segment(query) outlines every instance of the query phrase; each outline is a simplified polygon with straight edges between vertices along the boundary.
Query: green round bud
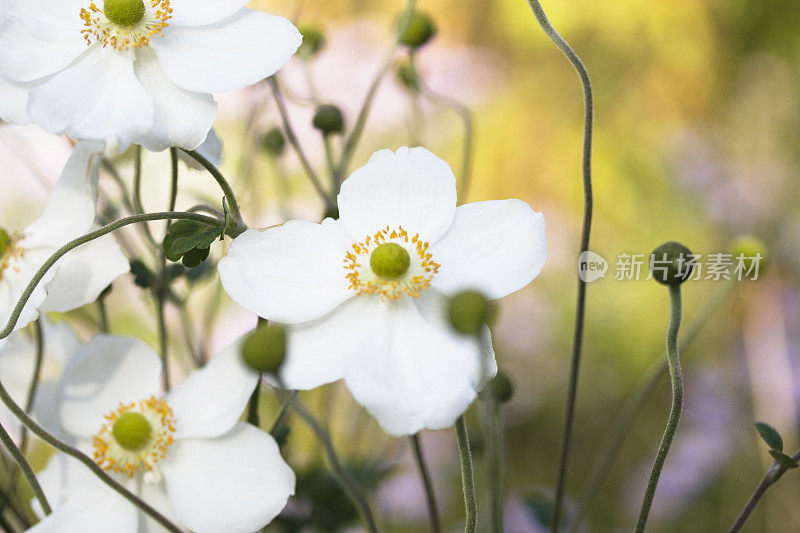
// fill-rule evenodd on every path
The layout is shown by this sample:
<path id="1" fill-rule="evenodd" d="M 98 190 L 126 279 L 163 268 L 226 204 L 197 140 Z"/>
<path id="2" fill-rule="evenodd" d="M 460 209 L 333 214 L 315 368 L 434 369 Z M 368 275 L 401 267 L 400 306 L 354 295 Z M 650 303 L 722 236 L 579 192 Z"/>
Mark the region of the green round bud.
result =
<path id="1" fill-rule="evenodd" d="M 732 252 L 734 264 L 738 264 L 740 257 L 746 274 L 755 275 L 756 270 L 755 263 L 758 263 L 758 273 L 760 274 L 767 267 L 769 259 L 769 251 L 765 243 L 756 237 L 750 236 L 743 236 L 736 239 L 732 245 L 731 252 Z"/>
<path id="2" fill-rule="evenodd" d="M 298 28 L 303 38 L 302 43 L 298 49 L 297 54 L 301 58 L 306 60 L 310 59 L 320 52 L 324 47 L 326 43 L 325 37 L 321 30 L 311 25 L 303 25 Z"/>
<path id="3" fill-rule="evenodd" d="M 406 88 L 412 91 L 418 91 L 420 88 L 420 81 L 418 72 L 413 62 L 407 58 L 399 62 L 396 67 L 396 73 L 398 81 Z"/>
<path id="4" fill-rule="evenodd" d="M 321 131 L 326 135 L 333 134 L 341 134 L 344 130 L 344 118 L 340 109 L 333 105 L 325 104 L 318 107 L 313 118 L 313 127 Z"/>
<path id="5" fill-rule="evenodd" d="M 650 255 L 650 270 L 654 279 L 660 283 L 672 286 L 680 285 L 690 277 L 694 269 L 693 254 L 688 248 L 681 244 L 676 242 L 668 242 L 656 248 Z"/>
<path id="6" fill-rule="evenodd" d="M 262 148 L 268 153 L 274 157 L 278 157 L 283 154 L 285 146 L 285 138 L 281 129 L 277 127 L 270 129 L 263 137 L 261 144 Z"/>
<path id="7" fill-rule="evenodd" d="M 436 25 L 431 16 L 426 13 L 419 11 L 415 11 L 412 15 L 410 20 L 404 25 L 405 19 L 405 15 L 401 15 L 397 23 L 400 44 L 416 49 L 421 47 L 428 43 L 436 34 L 438 30 Z"/>
<path id="8" fill-rule="evenodd" d="M 407 250 L 403 247 L 395 243 L 383 243 L 376 247 L 370 255 L 370 266 L 373 272 L 382 279 L 389 280 L 395 280 L 401 278 L 408 270 L 410 266 L 410 256 Z"/>
<path id="9" fill-rule="evenodd" d="M 141 22 L 145 14 L 145 6 L 143 0 L 104 0 L 103 12 L 108 20 L 116 25 L 126 27 L 132 27 Z"/>
<path id="10" fill-rule="evenodd" d="M 287 335 L 284 327 L 279 325 L 269 325 L 258 327 L 248 335 L 242 346 L 242 355 L 246 364 L 256 370 L 266 373 L 275 373 L 280 369 L 285 357 L 287 342 Z"/>
<path id="11" fill-rule="evenodd" d="M 4 229 L 0 226 L 0 260 L 4 257 L 7 251 L 11 248 L 12 240 L 11 235 Z"/>
<path id="12" fill-rule="evenodd" d="M 129 451 L 137 451 L 146 445 L 152 434 L 152 427 L 147 418 L 140 413 L 134 412 L 126 412 L 119 416 L 114 423 L 112 429 L 112 433 L 115 440 L 120 446 Z"/>
<path id="13" fill-rule="evenodd" d="M 487 388 L 490 395 L 501 404 L 506 403 L 512 399 L 514 392 L 514 386 L 509 376 L 504 371 L 499 370 L 494 378 L 488 383 Z"/>
<path id="14" fill-rule="evenodd" d="M 473 290 L 465 290 L 453 296 L 450 301 L 448 308 L 448 318 L 451 325 L 456 331 L 465 335 L 477 335 L 485 325 L 492 321 L 495 313 L 495 307 L 493 303 L 487 299 L 483 293 Z"/>

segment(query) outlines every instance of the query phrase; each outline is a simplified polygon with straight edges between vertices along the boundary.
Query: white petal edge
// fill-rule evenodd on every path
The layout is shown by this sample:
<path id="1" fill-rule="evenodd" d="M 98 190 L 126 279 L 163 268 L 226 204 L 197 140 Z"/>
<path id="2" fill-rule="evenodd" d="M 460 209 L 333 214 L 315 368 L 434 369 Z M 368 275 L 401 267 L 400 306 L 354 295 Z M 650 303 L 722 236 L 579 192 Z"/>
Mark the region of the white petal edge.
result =
<path id="1" fill-rule="evenodd" d="M 191 91 L 211 94 L 241 89 L 254 84 L 274 74 L 287 62 L 300 46 L 302 37 L 298 30 L 286 19 L 248 8 L 244 8 L 232 16 L 216 24 L 197 28 L 176 27 L 167 29 L 163 37 L 151 41 L 151 46 L 156 52 L 162 67 L 169 78 L 177 85 Z"/>
<path id="2" fill-rule="evenodd" d="M 120 405 L 140 401 L 161 393 L 162 367 L 161 359 L 155 351 L 142 341 L 134 338 L 108 335 L 97 335 L 78 351 L 65 370 L 59 393 L 61 403 L 60 416 L 63 427 L 69 433 L 78 438 L 89 438 L 99 430 L 104 422 L 103 416 L 116 409 Z"/>
<path id="3" fill-rule="evenodd" d="M 136 140 L 150 151 L 159 152 L 171 147 L 177 147 L 192 151 L 206 140 L 217 114 L 218 106 L 213 97 L 207 94 L 188 91 L 177 86 L 166 77 L 153 51 L 147 47 L 136 51 L 134 69 L 138 79 L 153 97 L 155 108 L 155 117 L 152 129 L 145 135 Z"/>
<path id="4" fill-rule="evenodd" d="M 250 0 L 170 0 L 170 6 L 172 9 L 172 17 L 170 20 L 170 26 L 201 26 L 213 24 L 233 15 L 243 8 Z"/>
<path id="5" fill-rule="evenodd" d="M 169 496 L 176 514 L 184 526 L 197 533 L 248 533 L 259 530 L 270 522 L 282 511 L 295 488 L 295 475 L 282 458 L 277 444 L 271 436 L 248 424 L 239 421 L 231 431 L 215 439 L 194 439 L 177 441 L 171 446 L 168 456 L 162 463 L 162 471 Z"/>
<path id="6" fill-rule="evenodd" d="M 338 199 L 341 222 L 349 235 L 358 242 L 387 226 L 393 229 L 401 226 L 412 235 L 418 233 L 423 240 L 431 243 L 443 235 L 451 225 L 456 211 L 456 181 L 450 166 L 425 148 L 411 148 L 403 147 L 394 152 L 385 149 L 374 153 L 367 164 L 354 172 L 343 183 Z"/>
<path id="7" fill-rule="evenodd" d="M 33 122 L 28 115 L 26 110 L 28 99 L 29 87 L 25 85 L 11 82 L 0 77 L 0 119 L 13 124 L 22 125 L 28 125 Z"/>
<path id="8" fill-rule="evenodd" d="M 414 303 L 406 299 L 388 304 L 384 315 L 375 319 L 384 321 L 385 332 L 380 343 L 369 350 L 362 349 L 348 361 L 345 380 L 352 396 L 372 414 L 387 433 L 397 436 L 413 434 L 425 429 L 434 430 L 450 427 L 468 408 L 487 379 L 494 375 L 496 368 L 490 342 L 483 343 L 489 351 L 485 352 L 476 340 L 455 335 L 443 326 L 437 326 L 425 318 Z"/>
<path id="9" fill-rule="evenodd" d="M 137 79 L 133 67 L 133 51 L 119 52 L 112 48 L 95 44 L 86 51 L 77 62 L 32 89 L 30 93 L 27 111 L 30 117 L 49 132 L 57 134 L 66 133 L 73 137 L 81 139 L 105 139 L 116 138 L 121 151 L 152 128 L 155 118 L 155 107 L 152 97 Z"/>
<path id="10" fill-rule="evenodd" d="M 12 15 L 5 18 L 0 24 L 0 49 L 13 52 L 0 53 L 0 76 L 18 82 L 31 82 L 56 73 L 67 67 L 83 53 L 87 50 L 87 44 L 79 31 L 61 28 L 31 19 L 23 19 Z M 79 11 L 74 16 L 79 19 Z"/>
<path id="11" fill-rule="evenodd" d="M 282 225 L 262 230 L 248 230 L 233 241 L 226 257 L 221 260 L 218 266 L 221 281 L 226 291 L 239 305 L 264 318 L 282 323 L 293 324 L 311 321 L 329 312 L 352 295 L 343 264 L 346 252 L 345 241 L 337 221 L 327 219 L 320 224 L 302 221 L 291 221 Z"/>
<path id="12" fill-rule="evenodd" d="M 473 289 L 481 291 L 489 298 L 501 298 L 526 286 L 540 273 L 546 258 L 546 240 L 544 215 L 536 212 L 525 202 L 518 200 L 498 200 L 472 203 L 461 206 L 457 209 L 453 224 L 447 233 L 429 248 L 434 260 L 441 265 L 432 282 L 432 287 L 450 294 L 463 289 Z"/>
<path id="13" fill-rule="evenodd" d="M 241 358 L 241 339 L 213 358 L 204 368 L 195 371 L 180 385 L 172 389 L 167 396 L 167 401 L 172 409 L 176 419 L 175 439 L 198 438 L 211 438 L 216 437 L 230 430 L 240 418 L 259 379 L 259 374 L 247 366 Z"/>

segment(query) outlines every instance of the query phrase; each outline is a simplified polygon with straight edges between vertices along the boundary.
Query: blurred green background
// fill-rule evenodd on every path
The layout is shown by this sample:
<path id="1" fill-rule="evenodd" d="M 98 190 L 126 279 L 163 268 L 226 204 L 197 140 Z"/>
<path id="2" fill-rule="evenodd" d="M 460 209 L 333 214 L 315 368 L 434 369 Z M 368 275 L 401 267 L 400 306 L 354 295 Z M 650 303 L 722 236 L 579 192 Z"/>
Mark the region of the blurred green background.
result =
<path id="1" fill-rule="evenodd" d="M 585 344 L 567 492 L 571 513 L 626 398 L 653 362 L 662 358 L 668 314 L 668 291 L 654 282 L 614 280 L 617 254 L 646 254 L 666 240 L 679 240 L 701 255 L 728 251 L 736 236 L 752 234 L 767 242 L 772 261 L 757 281 L 737 283 L 683 356 L 687 396 L 684 417 L 657 492 L 650 532 L 727 531 L 771 461 L 752 424 L 759 419 L 778 427 L 791 454 L 798 448 L 800 381 L 800 210 L 800 12 L 796 0 L 604 0 L 546 0 L 543 5 L 554 25 L 584 60 L 593 80 L 596 102 L 594 166 L 595 212 L 591 248 L 611 263 L 606 277 L 589 285 Z M 527 288 L 504 300 L 494 332 L 498 362 L 515 381 L 515 397 L 503 407 L 508 473 L 507 532 L 544 531 L 554 483 L 565 398 L 577 282 L 575 272 L 582 205 L 580 166 L 582 103 L 579 81 L 568 63 L 538 27 L 525 0 L 417 0 L 418 8 L 431 14 L 440 29 L 435 39 L 418 53 L 419 74 L 431 90 L 469 106 L 475 119 L 472 185 L 464 201 L 519 197 L 546 215 L 549 259 L 542 274 Z M 328 45 L 310 65 L 295 58 L 280 74 L 298 135 L 319 173 L 325 173 L 324 144 L 310 125 L 314 98 L 341 106 L 348 129 L 390 45 L 394 21 L 405 5 L 400 1 L 339 0 L 313 1 L 257 0 L 250 5 L 323 28 Z M 269 225 L 290 218 L 320 219 L 322 207 L 290 150 L 276 160 L 260 148 L 263 135 L 280 122 L 266 85 L 222 96 L 217 129 L 225 144 L 224 172 L 233 178 L 250 225 Z M 389 439 L 338 383 L 302 396 L 334 432 L 336 446 L 373 492 L 373 501 L 386 531 L 424 531 L 428 524 L 421 486 L 405 440 Z M 350 169 L 363 165 L 374 150 L 422 143 L 461 172 L 464 129 L 458 115 L 402 88 L 392 69 L 385 79 Z M 582 531 L 631 531 L 669 408 L 669 384 L 662 379 L 645 403 L 608 476 L 588 510 Z M 291 423 L 286 457 L 299 471 L 301 490 L 275 531 L 290 530 L 311 516 L 320 530 L 358 528 L 349 504 L 325 476 L 318 447 L 300 423 Z M 188 334 L 212 353 L 254 325 L 256 319 L 234 306 L 211 275 L 197 283 L 186 310 L 218 302 L 221 310 L 213 326 L 195 312 Z M 450 431 L 422 435 L 448 531 L 461 529 L 463 517 L 457 451 Z M 759 505 L 746 531 L 800 532 L 800 475 L 790 471 Z M 109 296 L 114 331 L 155 340 L 147 295 L 134 291 L 129 280 Z M 723 283 L 702 279 L 684 284 L 684 331 Z M 482 495 L 486 488 L 482 418 L 477 404 L 469 417 Z M 184 183 L 183 208 L 218 194 L 199 173 Z M 147 206 L 166 202 L 166 179 L 145 184 Z M 144 174 L 166 176 L 168 155 L 147 154 Z M 265 392 L 261 415 L 270 421 L 277 403 Z M 123 171 L 130 172 L 130 153 L 116 158 Z M 479 499 L 482 520 L 488 519 L 487 498 Z M 176 351 L 184 349 L 179 335 L 172 336 Z"/>

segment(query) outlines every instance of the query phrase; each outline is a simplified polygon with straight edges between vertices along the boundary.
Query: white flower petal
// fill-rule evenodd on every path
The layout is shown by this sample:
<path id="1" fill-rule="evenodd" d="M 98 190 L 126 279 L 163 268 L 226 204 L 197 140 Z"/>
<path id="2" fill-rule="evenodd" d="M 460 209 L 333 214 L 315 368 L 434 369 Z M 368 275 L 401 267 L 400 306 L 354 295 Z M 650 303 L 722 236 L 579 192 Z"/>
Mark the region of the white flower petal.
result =
<path id="1" fill-rule="evenodd" d="M 155 118 L 152 130 L 142 138 L 137 141 L 151 151 L 157 152 L 172 147 L 178 147 L 193 151 L 207 138 L 217 113 L 217 103 L 211 95 L 188 91 L 177 86 L 166 77 L 153 51 L 148 47 L 137 50 L 134 69 L 140 82 L 153 96 L 155 107 Z"/>
<path id="2" fill-rule="evenodd" d="M 129 271 L 129 263 L 113 236 L 109 234 L 79 247 L 65 256 L 54 277 L 47 286 L 48 295 L 40 310 L 47 312 L 64 312 L 72 310 L 94 301 L 117 277 Z"/>
<path id="3" fill-rule="evenodd" d="M 51 250 L 26 250 L 22 257 L 11 261 L 9 265 L 4 271 L 0 280 L 0 324 L 5 327 L 15 307 L 38 269 L 50 254 Z M 55 274 L 57 266 L 48 271 L 34 289 L 24 306 L 22 311 L 17 320 L 13 330 L 20 330 L 38 317 L 38 310 L 46 298 L 45 286 Z"/>
<path id="4" fill-rule="evenodd" d="M 10 12 L 16 15 L 61 28 L 78 29 L 78 34 L 83 27 L 83 22 L 80 16 L 81 9 L 87 7 L 86 0 L 9 0 Z"/>
<path id="5" fill-rule="evenodd" d="M 185 382 L 171 390 L 166 399 L 172 409 L 176 419 L 176 439 L 217 437 L 231 429 L 241 416 L 258 381 L 259 374 L 247 366 L 243 361 L 240 353 L 241 341 L 234 344 L 212 359 L 210 363 L 203 368 L 192 373 Z"/>
<path id="6" fill-rule="evenodd" d="M 272 437 L 251 425 L 239 422 L 229 433 L 215 439 L 195 439 L 178 441 L 173 444 L 166 459 L 161 462 L 167 490 L 177 515 L 185 526 L 196 533 L 248 533 L 258 530 L 270 522 L 285 506 L 289 496 L 294 494 L 295 475 L 283 460 L 277 445 Z"/>
<path id="7" fill-rule="evenodd" d="M 383 323 L 379 318 L 383 305 L 378 297 L 356 296 L 318 320 L 312 322 L 291 326 L 287 356 L 281 368 L 281 377 L 285 385 L 292 389 L 307 390 L 342 379 L 345 374 L 345 365 L 348 358 L 353 354 L 366 350 L 379 343 L 384 332 Z"/>
<path id="8" fill-rule="evenodd" d="M 45 129 L 53 133 L 66 133 L 79 139 L 101 139 L 116 138 L 122 151 L 137 138 L 152 128 L 155 116 L 153 98 L 141 84 L 134 73 L 132 52 L 118 52 L 113 47 L 94 44 L 77 62 L 31 90 L 28 106 L 29 116 Z"/>
<path id="9" fill-rule="evenodd" d="M 24 85 L 11 82 L 0 78 L 0 119 L 14 124 L 23 125 L 28 125 L 32 122 L 26 111 L 28 99 L 29 88 Z"/>
<path id="10" fill-rule="evenodd" d="M 221 139 L 214 128 L 209 131 L 205 141 L 195 150 L 216 166 L 221 166 L 223 159 L 223 143 Z M 190 168 L 196 170 L 203 171 L 204 167 L 193 158 L 181 150 L 178 154 L 179 159 Z"/>
<path id="11" fill-rule="evenodd" d="M 296 51 L 303 40 L 299 32 L 287 19 L 247 8 L 243 8 L 233 16 L 216 24 L 199 28 L 170 27 L 163 36 L 151 42 L 151 47 L 155 49 L 162 67 L 169 78 L 179 86 L 191 91 L 206 93 L 217 93 L 244 88 L 272 75 L 280 69 Z"/>
<path id="12" fill-rule="evenodd" d="M 248 0 L 170 0 L 170 6 L 172 9 L 172 17 L 170 20 L 170 26 L 202 26 L 218 22 L 236 13 L 250 1 Z"/>
<path id="13" fill-rule="evenodd" d="M 427 320 L 409 298 L 387 304 L 385 315 L 375 319 L 384 321 L 385 332 L 379 345 L 355 353 L 348 363 L 345 380 L 354 398 L 368 410 L 388 433 L 398 436 L 415 433 L 424 429 L 440 429 L 448 427 L 468 408 L 485 382 L 495 371 L 492 353 L 483 353 L 475 340 L 454 335 L 441 325 L 436 325 Z"/>
<path id="14" fill-rule="evenodd" d="M 282 323 L 293 324 L 313 320 L 327 313 L 351 296 L 343 263 L 346 249 L 338 222 L 327 218 L 322 224 L 294 220 L 265 230 L 248 230 L 233 241 L 226 257 L 220 261 L 218 268 L 222 283 L 226 291 L 239 305 L 264 318 Z"/>
<path id="15" fill-rule="evenodd" d="M 117 408 L 120 403 L 129 403 L 160 395 L 162 362 L 160 356 L 143 342 L 134 338 L 106 335 L 98 335 L 81 348 L 65 370 L 60 391 L 61 405 L 60 416 L 65 430 L 76 437 L 88 438 L 98 431 L 103 423 L 103 415 Z"/>
<path id="16" fill-rule="evenodd" d="M 25 20 L 9 15 L 0 25 L 0 49 L 8 52 L 0 54 L 0 76 L 19 82 L 30 82 L 56 73 L 65 68 L 87 50 L 87 45 L 79 31 L 55 27 L 45 23 L 41 23 L 29 18 Z M 77 11 L 74 16 L 79 18 Z"/>
<path id="17" fill-rule="evenodd" d="M 423 240 L 431 243 L 444 234 L 452 223 L 456 208 L 456 191 L 455 178 L 448 164 L 424 148 L 410 148 L 403 147 L 394 152 L 386 150 L 376 152 L 365 166 L 355 171 L 343 184 L 338 199 L 341 221 L 350 236 L 359 241 L 387 226 L 394 228 L 401 226 L 412 235 L 418 233 Z"/>
<path id="18" fill-rule="evenodd" d="M 434 288 L 450 294 L 461 289 L 475 289 L 481 291 L 491 298 L 501 298 L 524 287 L 538 275 L 544 265 L 546 253 L 544 216 L 532 210 L 527 203 L 519 200 L 501 200 L 471 203 L 459 207 L 452 226 L 442 239 L 431 246 L 430 250 L 435 261 L 442 266 L 431 282 Z"/>
<path id="19" fill-rule="evenodd" d="M 165 484 L 162 482 L 156 484 L 152 483 L 143 483 L 138 491 L 139 496 L 171 522 L 175 524 L 180 524 L 167 494 Z M 139 529 L 136 533 L 165 533 L 168 531 L 164 527 L 153 519 L 143 513 L 139 513 Z"/>

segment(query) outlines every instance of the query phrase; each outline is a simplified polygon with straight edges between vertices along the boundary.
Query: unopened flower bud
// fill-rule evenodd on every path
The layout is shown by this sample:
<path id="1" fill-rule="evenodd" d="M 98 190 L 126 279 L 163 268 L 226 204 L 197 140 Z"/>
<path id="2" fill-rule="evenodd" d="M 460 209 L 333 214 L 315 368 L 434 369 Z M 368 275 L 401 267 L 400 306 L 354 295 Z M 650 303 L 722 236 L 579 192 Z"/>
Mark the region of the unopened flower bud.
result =
<path id="1" fill-rule="evenodd" d="M 408 46 L 414 49 L 421 47 L 429 42 L 437 34 L 437 27 L 431 16 L 426 13 L 419 11 L 415 11 L 407 22 L 405 14 L 401 15 L 397 23 L 400 44 Z"/>
<path id="2" fill-rule="evenodd" d="M 283 154 L 285 146 L 285 138 L 281 128 L 275 127 L 267 132 L 262 139 L 261 146 L 267 153 L 274 157 L 278 157 Z"/>
<path id="3" fill-rule="evenodd" d="M 318 107 L 313 118 L 313 126 L 322 132 L 326 135 L 333 134 L 341 134 L 344 130 L 344 118 L 340 109 L 333 105 L 325 104 Z"/>
<path id="4" fill-rule="evenodd" d="M 454 295 L 451 299 L 448 308 L 448 318 L 451 325 L 457 332 L 466 335 L 477 335 L 486 324 L 490 322 L 494 315 L 495 309 L 494 304 L 487 299 L 482 293 L 474 290 L 467 290 Z"/>
<path id="5" fill-rule="evenodd" d="M 324 47 L 326 43 L 325 37 L 321 30 L 316 27 L 309 25 L 303 25 L 298 28 L 303 38 L 302 43 L 298 49 L 297 54 L 300 58 L 307 60 L 310 59 L 320 52 Z"/>
<path id="6" fill-rule="evenodd" d="M 512 399 L 514 392 L 514 386 L 509 376 L 504 371 L 499 370 L 496 375 L 488 384 L 486 388 L 487 392 L 499 403 L 506 403 Z"/>
<path id="7" fill-rule="evenodd" d="M 656 248 L 652 253 L 650 257 L 650 270 L 654 279 L 660 283 L 672 286 L 680 285 L 690 277 L 695 265 L 694 256 L 688 248 L 677 242 L 668 242 Z"/>
<path id="8" fill-rule="evenodd" d="M 420 85 L 419 74 L 413 62 L 407 58 L 399 62 L 396 67 L 396 73 L 398 81 L 406 88 L 412 91 L 419 91 Z"/>
<path id="9" fill-rule="evenodd" d="M 732 245 L 731 251 L 733 256 L 733 260 L 736 264 L 741 260 L 744 273 L 751 277 L 764 271 L 768 263 L 769 251 L 765 243 L 761 240 L 752 236 L 743 236 L 736 239 Z"/>
<path id="10" fill-rule="evenodd" d="M 287 342 L 286 330 L 283 326 L 271 324 L 266 326 L 259 326 L 247 336 L 242 345 L 242 354 L 244 362 L 254 369 L 264 373 L 277 373 L 281 366 L 285 357 Z"/>

